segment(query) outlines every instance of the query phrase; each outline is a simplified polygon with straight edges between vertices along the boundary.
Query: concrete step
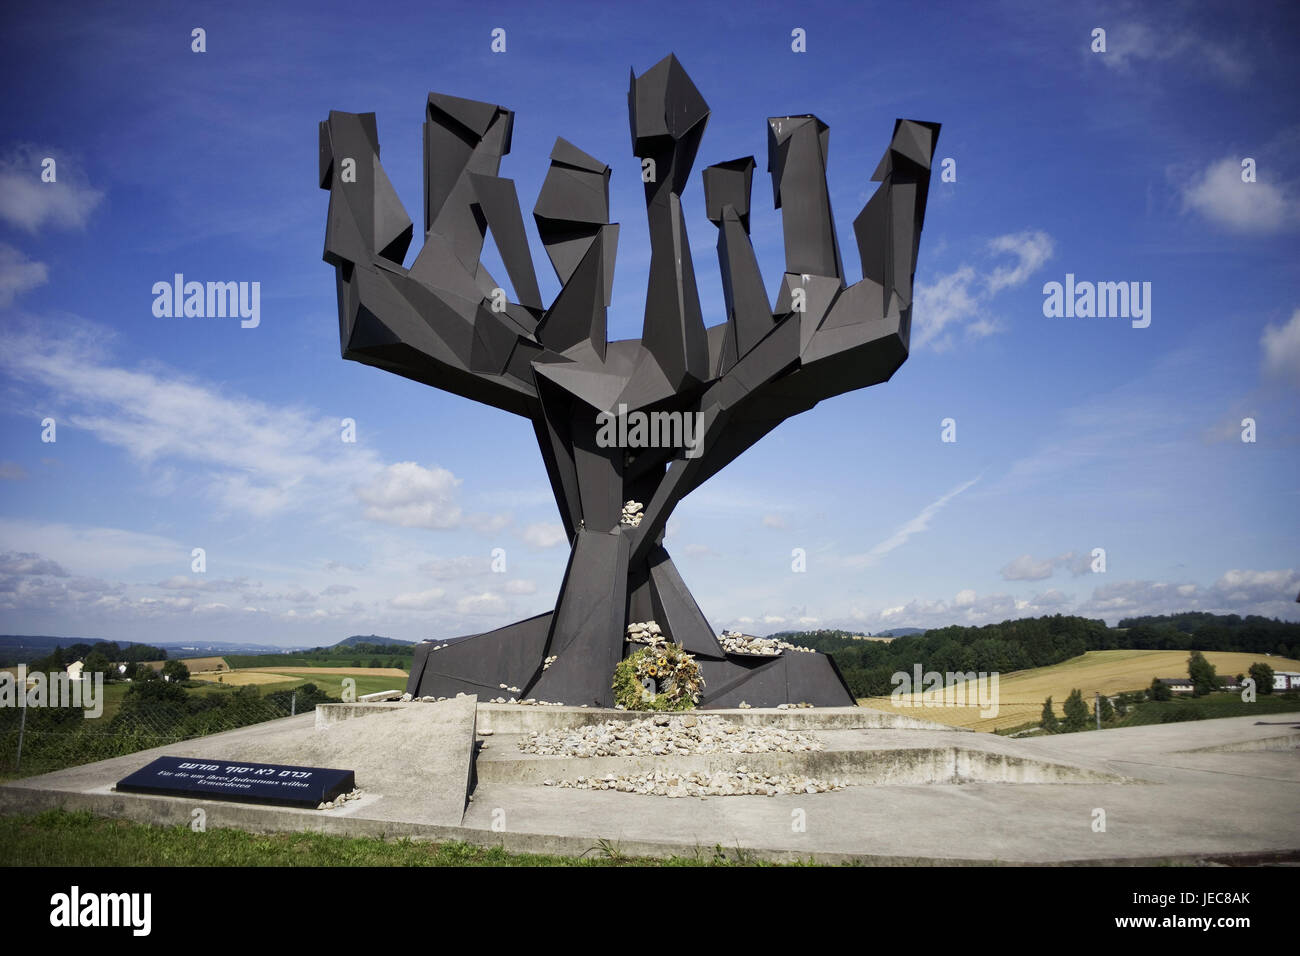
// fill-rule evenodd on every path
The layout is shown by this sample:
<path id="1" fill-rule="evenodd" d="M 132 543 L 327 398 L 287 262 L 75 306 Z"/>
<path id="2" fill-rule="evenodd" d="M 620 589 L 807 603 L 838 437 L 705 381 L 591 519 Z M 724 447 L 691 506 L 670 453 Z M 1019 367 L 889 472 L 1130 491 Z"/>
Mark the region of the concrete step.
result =
<path id="1" fill-rule="evenodd" d="M 836 707 L 832 708 L 693 710 L 692 714 L 718 716 L 745 726 L 760 726 L 799 730 L 898 729 L 975 733 L 965 728 L 956 728 L 923 719 L 860 707 Z M 608 720 L 631 721 L 649 717 L 651 712 L 579 707 L 487 703 L 480 701 L 477 708 L 477 725 L 479 729 L 501 734 L 546 732 L 598 723 Z M 322 728 L 344 720 L 405 708 L 431 706 L 424 702 L 359 701 L 354 703 L 318 705 L 316 712 L 317 727 Z"/>
<path id="2" fill-rule="evenodd" d="M 824 750 L 760 753 L 669 754 L 661 755 L 589 757 L 545 756 L 523 753 L 518 746 L 527 734 L 491 735 L 477 757 L 476 774 L 481 784 L 540 784 L 546 780 L 575 780 L 578 776 L 597 778 L 661 771 L 678 774 L 745 770 L 765 774 L 791 774 L 863 785 L 913 785 L 979 782 L 1000 783 L 1119 783 L 1132 781 L 1101 766 L 1075 765 L 1008 753 L 998 739 L 987 735 L 977 738 L 954 732 L 949 735 L 926 735 L 921 741 L 906 733 L 882 734 L 857 731 L 826 731 L 815 734 L 824 743 Z"/>

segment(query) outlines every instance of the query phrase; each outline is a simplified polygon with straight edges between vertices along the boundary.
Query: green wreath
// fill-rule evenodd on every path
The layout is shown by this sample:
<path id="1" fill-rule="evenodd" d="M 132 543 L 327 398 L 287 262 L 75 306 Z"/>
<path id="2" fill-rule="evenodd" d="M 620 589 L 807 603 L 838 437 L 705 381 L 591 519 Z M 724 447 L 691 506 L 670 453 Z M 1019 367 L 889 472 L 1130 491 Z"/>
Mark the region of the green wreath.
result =
<path id="1" fill-rule="evenodd" d="M 676 644 L 668 643 L 639 649 L 616 665 L 612 686 L 616 702 L 629 710 L 680 711 L 693 709 L 699 701 L 704 682 L 695 659 Z M 657 692 L 651 693 L 646 685 L 652 680 Z"/>

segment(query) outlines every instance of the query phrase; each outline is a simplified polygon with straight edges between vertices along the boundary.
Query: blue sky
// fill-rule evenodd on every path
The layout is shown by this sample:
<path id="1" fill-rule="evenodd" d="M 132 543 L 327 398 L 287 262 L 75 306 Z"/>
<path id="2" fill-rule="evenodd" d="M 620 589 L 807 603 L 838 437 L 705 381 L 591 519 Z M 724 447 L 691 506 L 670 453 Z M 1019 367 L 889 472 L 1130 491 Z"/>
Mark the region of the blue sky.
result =
<path id="1" fill-rule="evenodd" d="M 612 165 L 611 220 L 622 223 L 609 336 L 639 337 L 649 253 L 637 160 L 631 155 L 626 110 L 627 78 L 675 51 L 713 110 L 684 204 L 707 325 L 723 320 L 713 226 L 705 219 L 699 169 L 746 154 L 758 157 L 751 232 L 773 299 L 784 257 L 765 172 L 766 117 L 813 112 L 831 127 L 828 180 L 849 281 L 861 277 L 852 229 L 897 116 L 943 123 L 937 157 L 955 159 L 956 182 L 934 182 L 921 247 L 910 359 L 888 384 L 836 397 L 785 423 L 680 505 L 665 542 L 712 625 L 761 633 L 804 627 L 880 628 L 985 622 L 1058 611 L 1105 618 L 1193 609 L 1298 617 L 1300 500 L 1300 66 L 1293 4 L 763 4 L 312 4 L 29 5 L 6 12 L 0 57 L 7 93 L 0 155 L 0 632 L 147 640 L 242 640 L 302 646 L 369 632 L 413 639 L 477 632 L 550 608 L 568 555 L 536 442 L 525 420 L 339 358 L 333 270 L 320 260 L 328 196 L 317 188 L 317 124 L 332 109 L 376 113 L 385 168 L 413 218 L 419 219 L 422 108 L 430 89 L 515 109 L 514 147 L 503 163 L 529 217 L 557 135 Z M 180 272 L 189 280 L 260 282 L 261 320 L 154 317 L 152 286 Z M 1043 285 L 1076 279 L 1152 283 L 1150 327 L 1119 318 L 1045 318 Z M 534 233 L 530 238 L 545 299 L 559 288 Z M 356 419 L 357 443 L 340 441 L 340 419 Z M 206 53 L 191 52 L 192 28 L 206 30 Z M 56 182 L 40 182 L 43 158 L 56 159 Z M 490 52 L 491 30 L 506 30 L 506 52 Z M 191 571 L 192 548 L 206 550 L 206 572 Z M 942 419 L 956 420 L 956 442 L 941 442 Z M 506 572 L 490 571 L 492 549 L 505 549 Z M 807 52 L 791 51 L 793 29 L 806 30 Z M 1255 159 L 1256 182 L 1242 183 L 1242 159 Z M 56 420 L 56 442 L 42 442 L 42 419 Z M 1106 30 L 1106 53 L 1091 51 L 1095 27 Z M 1255 419 L 1255 442 L 1241 441 L 1243 418 Z M 1093 548 L 1105 548 L 1105 572 L 1091 570 Z M 792 571 L 794 548 L 807 552 L 807 571 Z"/>

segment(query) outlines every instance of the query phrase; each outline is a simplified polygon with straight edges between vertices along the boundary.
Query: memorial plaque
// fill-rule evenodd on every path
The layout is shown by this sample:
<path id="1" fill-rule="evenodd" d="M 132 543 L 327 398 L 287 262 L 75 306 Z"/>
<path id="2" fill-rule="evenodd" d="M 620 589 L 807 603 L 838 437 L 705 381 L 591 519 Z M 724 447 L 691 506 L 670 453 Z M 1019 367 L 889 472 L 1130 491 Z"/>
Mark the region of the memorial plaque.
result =
<path id="1" fill-rule="evenodd" d="M 115 788 L 119 791 L 312 808 L 355 789 L 354 771 L 347 770 L 164 756 L 118 782 Z"/>

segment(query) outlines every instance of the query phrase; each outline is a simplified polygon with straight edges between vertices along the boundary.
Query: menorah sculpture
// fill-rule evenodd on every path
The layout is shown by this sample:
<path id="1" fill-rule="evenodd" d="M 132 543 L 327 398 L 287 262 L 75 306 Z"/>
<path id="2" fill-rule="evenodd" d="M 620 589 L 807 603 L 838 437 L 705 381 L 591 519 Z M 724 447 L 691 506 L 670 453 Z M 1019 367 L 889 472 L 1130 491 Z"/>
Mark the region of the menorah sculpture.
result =
<path id="1" fill-rule="evenodd" d="M 408 270 L 402 264 L 414 230 L 380 162 L 375 115 L 332 112 L 320 126 L 320 186 L 331 191 L 324 257 L 336 270 L 342 356 L 527 417 L 532 422 L 572 551 L 554 610 L 486 633 L 417 647 L 407 691 L 416 696 L 451 696 L 458 692 L 610 707 L 613 668 L 634 646 L 624 640 L 628 622 L 656 621 L 664 635 L 697 658 L 705 681 L 704 706 L 853 705 L 854 699 L 830 656 L 806 652 L 764 656 L 726 652 L 662 546 L 666 521 L 681 499 L 787 418 L 830 396 L 887 381 L 907 358 L 914 272 L 939 124 L 899 119 L 873 180 L 882 183 L 854 222 L 864 278 L 847 287 L 833 223 L 825 174 L 829 128 L 812 114 L 768 120 L 768 168 L 783 222 L 786 268 L 773 310 L 748 235 L 753 156 L 717 164 L 703 170 L 706 213 L 715 226 L 727 321 L 704 327 L 681 201 L 710 111 L 674 55 L 631 80 L 629 103 L 633 152 L 641 161 L 652 251 L 642 339 L 607 342 L 606 328 L 619 226 L 608 221 L 610 167 L 559 137 L 534 212 L 535 226 L 563 288 L 548 307 L 542 303 L 513 180 L 497 175 L 510 145 L 514 112 L 495 105 L 430 92 L 424 126 L 425 244 Z M 696 423 L 693 444 L 610 442 L 635 417 Z M 489 228 L 513 286 L 513 301 L 479 261 Z"/>

